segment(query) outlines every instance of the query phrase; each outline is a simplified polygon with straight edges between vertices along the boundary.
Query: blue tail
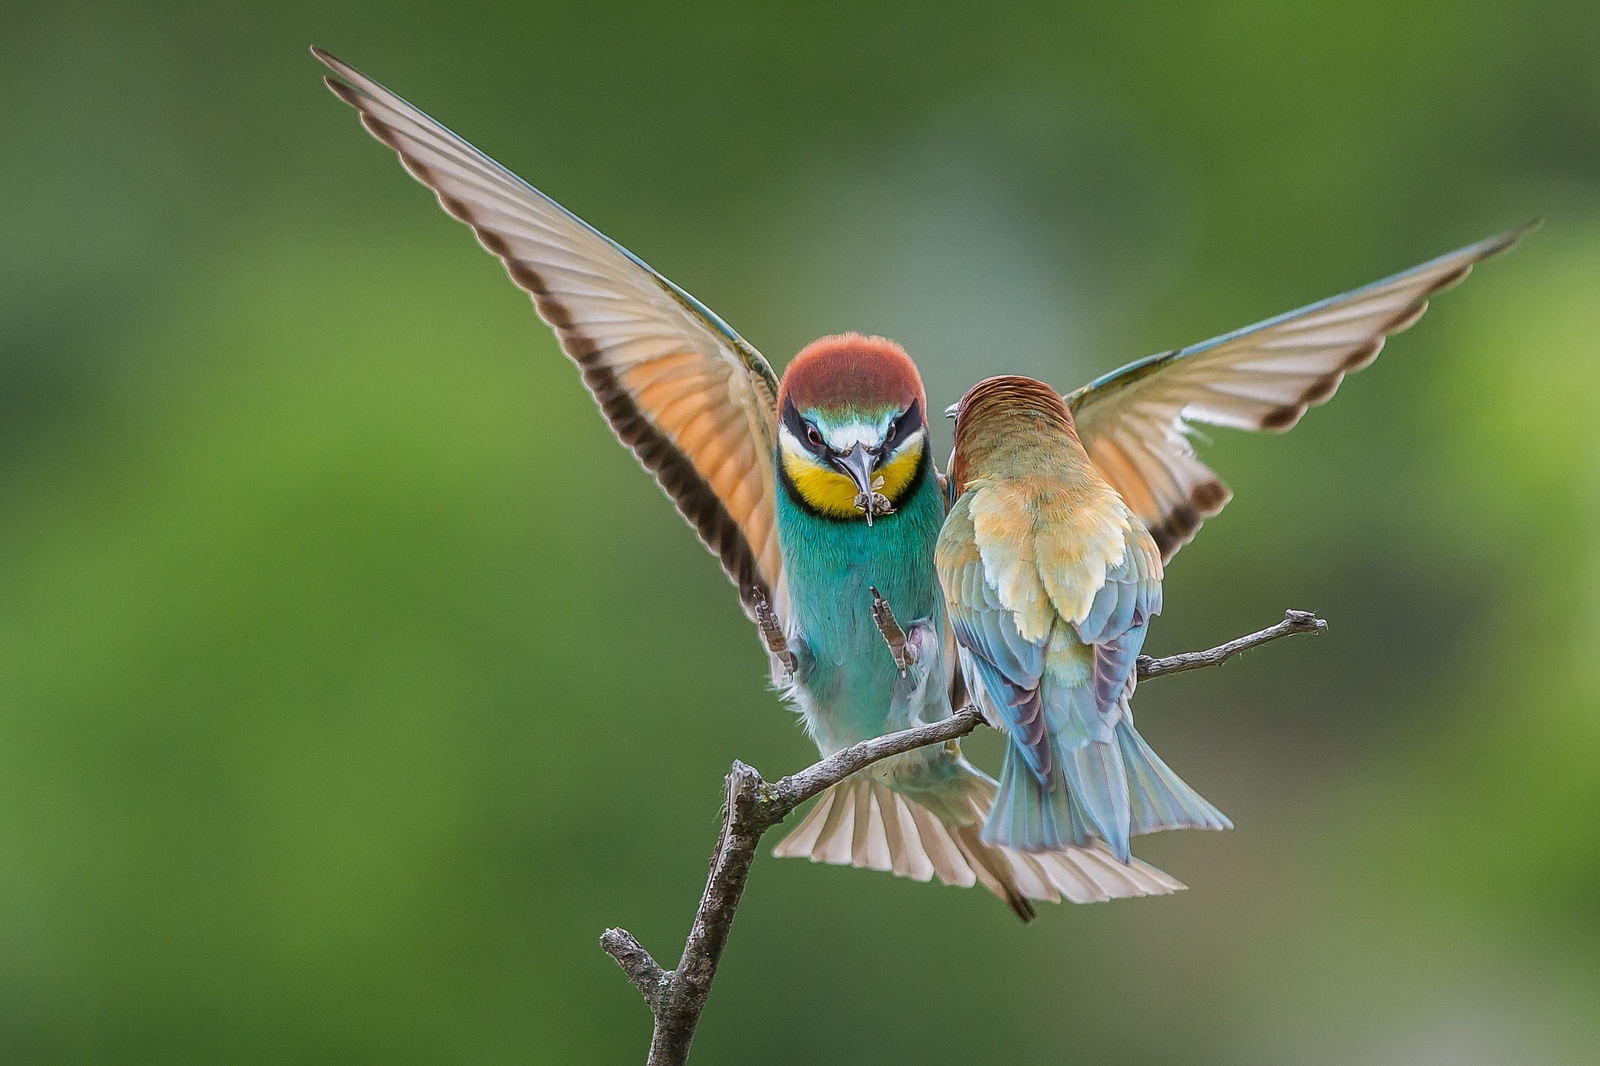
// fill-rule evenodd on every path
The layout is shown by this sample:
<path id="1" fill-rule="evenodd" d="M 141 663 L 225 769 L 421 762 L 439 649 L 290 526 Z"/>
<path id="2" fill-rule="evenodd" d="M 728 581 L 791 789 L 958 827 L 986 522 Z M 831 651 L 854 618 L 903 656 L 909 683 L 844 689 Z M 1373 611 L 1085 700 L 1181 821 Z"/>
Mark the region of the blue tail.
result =
<path id="1" fill-rule="evenodd" d="M 1060 762 L 1074 805 L 1074 811 L 1094 834 L 1104 840 L 1118 859 L 1125 863 L 1130 861 L 1129 837 L 1130 817 L 1129 787 L 1120 746 L 1114 743 L 1091 741 L 1069 752 L 1062 752 Z"/>
<path id="2" fill-rule="evenodd" d="M 1054 851 L 1069 846 L 1087 847 L 1091 842 L 1087 833 L 1080 830 L 1083 820 L 1075 815 L 1060 772 L 1058 744 L 1050 743 L 1051 755 L 1056 764 L 1051 787 L 1047 788 L 1029 764 L 1028 756 L 1014 741 L 1008 745 L 997 794 L 982 830 L 980 841 L 991 846 L 999 845 L 1026 852 Z"/>
<path id="3" fill-rule="evenodd" d="M 1090 847 L 1095 837 L 1104 840 L 1118 860 L 1130 862 L 1130 836 L 1180 828 L 1220 830 L 1233 828 L 1230 820 L 1177 776 L 1151 749 L 1126 716 L 1114 728 L 1112 742 L 1089 742 L 1069 752 L 1052 736 L 1049 745 L 1053 774 L 1049 789 L 1029 765 L 1026 753 L 1013 743 L 1008 746 L 998 791 L 982 830 L 981 842 L 1027 852 L 1055 851 L 1065 847 Z"/>
<path id="4" fill-rule="evenodd" d="M 1134 727 L 1130 718 L 1125 716 L 1115 727 L 1117 745 L 1126 768 L 1127 790 L 1130 798 L 1132 834 L 1144 834 L 1169 829 L 1188 828 L 1218 830 L 1233 828 L 1230 820 L 1183 781 L 1155 754 Z"/>

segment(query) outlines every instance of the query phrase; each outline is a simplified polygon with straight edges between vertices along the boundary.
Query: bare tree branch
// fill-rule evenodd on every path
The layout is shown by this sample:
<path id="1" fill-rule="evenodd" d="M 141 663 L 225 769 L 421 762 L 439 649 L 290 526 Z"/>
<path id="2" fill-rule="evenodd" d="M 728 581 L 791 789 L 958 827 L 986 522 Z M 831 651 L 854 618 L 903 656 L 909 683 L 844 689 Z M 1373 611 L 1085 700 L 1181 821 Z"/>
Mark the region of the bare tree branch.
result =
<path id="1" fill-rule="evenodd" d="M 922 747 L 952 740 L 968 735 L 984 722 L 983 713 L 975 707 L 969 706 L 940 721 L 885 735 L 847 748 L 767 787 L 765 791 L 768 809 L 778 814 L 778 822 L 801 804 L 854 773 L 886 758 Z"/>
<path id="2" fill-rule="evenodd" d="M 727 777 L 722 824 L 708 875 L 707 884 L 677 968 L 666 972 L 630 934 L 619 928 L 607 929 L 600 938 L 602 948 L 616 960 L 651 1008 L 654 1025 L 647 1066 L 681 1066 L 685 1062 L 762 835 L 806 801 L 873 763 L 924 746 L 954 740 L 972 733 L 985 719 L 976 707 L 967 707 L 940 721 L 875 738 L 843 750 L 771 785 L 753 768 L 736 760 Z M 1311 613 L 1290 610 L 1279 624 L 1211 649 L 1163 658 L 1139 657 L 1138 676 L 1142 680 L 1219 664 L 1233 655 L 1284 636 L 1327 631 L 1327 623 Z"/>
<path id="3" fill-rule="evenodd" d="M 1284 620 L 1270 627 L 1205 651 L 1185 653 L 1163 658 L 1153 658 L 1141 655 L 1137 661 L 1139 679 L 1143 680 L 1205 667 L 1219 665 L 1234 655 L 1285 636 L 1304 633 L 1319 634 L 1327 631 L 1328 623 L 1312 613 L 1290 609 L 1286 612 Z"/>
<path id="4" fill-rule="evenodd" d="M 631 934 L 619 928 L 605 930 L 600 939 L 601 947 L 615 959 L 641 994 L 653 1012 L 657 1009 L 660 994 L 667 982 L 668 974 Z"/>
<path id="5" fill-rule="evenodd" d="M 723 824 L 708 876 L 708 881 L 677 969 L 670 974 L 655 1013 L 655 1024 L 647 1063 L 678 1065 L 685 1062 L 699 1017 L 704 1008 L 761 835 L 784 815 L 771 816 L 762 809 L 760 794 L 763 783 L 757 770 L 736 760 L 726 779 Z"/>

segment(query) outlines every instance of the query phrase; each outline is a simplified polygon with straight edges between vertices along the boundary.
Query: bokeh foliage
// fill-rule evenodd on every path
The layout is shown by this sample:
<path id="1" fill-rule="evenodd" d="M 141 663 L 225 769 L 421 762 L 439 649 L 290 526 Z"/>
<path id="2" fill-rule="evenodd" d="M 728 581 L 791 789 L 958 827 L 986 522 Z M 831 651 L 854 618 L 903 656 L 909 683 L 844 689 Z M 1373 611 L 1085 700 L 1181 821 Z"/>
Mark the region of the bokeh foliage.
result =
<path id="1" fill-rule="evenodd" d="M 850 328 L 897 336 L 923 364 L 936 405 L 991 371 L 1034 372 L 1069 388 L 1124 359 L 1204 337 L 1369 280 L 1542 213 L 1547 228 L 1477 274 L 1283 440 L 1220 433 L 1206 452 L 1239 495 L 1172 566 L 1153 651 L 1201 646 L 1272 621 L 1285 606 L 1320 609 L 1334 630 L 1144 690 L 1140 726 L 1175 767 L 1237 820 L 1235 833 L 1151 838 L 1139 851 L 1192 885 L 1173 899 L 1049 911 L 1027 930 L 985 896 L 768 858 L 760 861 L 697 1046 L 697 1062 L 1591 1063 L 1600 1044 L 1600 550 L 1600 6 L 1572 3 L 1235 3 L 1193 5 L 515 4 L 0 5 L 0 1060 L 8 1063 L 607 1062 L 639 1058 L 648 1016 L 594 937 L 616 922 L 674 958 L 704 874 L 722 770 L 736 756 L 775 774 L 809 761 L 810 747 L 764 688 L 759 648 L 716 567 L 606 429 L 524 297 L 318 83 L 313 41 L 386 81 L 651 261 L 723 314 L 778 365 L 814 335 Z"/>

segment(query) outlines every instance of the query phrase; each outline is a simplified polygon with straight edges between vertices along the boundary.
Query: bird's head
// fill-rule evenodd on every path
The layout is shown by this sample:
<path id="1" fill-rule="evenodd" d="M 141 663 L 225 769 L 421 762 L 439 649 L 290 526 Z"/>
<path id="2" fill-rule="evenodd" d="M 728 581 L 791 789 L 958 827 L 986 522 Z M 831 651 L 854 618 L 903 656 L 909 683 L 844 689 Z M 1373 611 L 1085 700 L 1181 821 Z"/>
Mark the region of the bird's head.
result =
<path id="1" fill-rule="evenodd" d="M 1017 449 L 1026 449 L 1043 438 L 1069 439 L 1078 453 L 1082 451 L 1071 412 L 1060 394 L 1048 384 L 1024 376 L 1008 375 L 987 378 L 973 385 L 958 403 L 946 409 L 946 414 L 956 420 L 955 441 L 949 472 L 952 497 L 963 491 L 971 470 L 986 470 L 998 460 L 1014 459 Z"/>
<path id="2" fill-rule="evenodd" d="M 803 349 L 787 367 L 779 391 L 779 470 L 790 497 L 813 513 L 837 520 L 873 522 L 874 517 L 892 513 L 926 476 L 929 463 L 925 392 L 915 365 L 900 346 L 884 338 L 847 334 L 820 339 Z"/>

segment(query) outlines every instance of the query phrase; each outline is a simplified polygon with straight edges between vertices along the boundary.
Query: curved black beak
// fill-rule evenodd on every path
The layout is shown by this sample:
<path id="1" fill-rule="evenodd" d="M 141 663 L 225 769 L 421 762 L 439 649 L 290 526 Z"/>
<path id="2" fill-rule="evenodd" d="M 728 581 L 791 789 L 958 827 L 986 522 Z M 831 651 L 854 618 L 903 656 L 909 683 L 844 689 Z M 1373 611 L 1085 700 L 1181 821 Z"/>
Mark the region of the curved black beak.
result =
<path id="1" fill-rule="evenodd" d="M 859 492 L 870 494 L 873 490 L 873 469 L 877 458 L 876 454 L 869 453 L 862 444 L 856 444 L 849 452 L 831 455 L 831 461 L 851 478 Z"/>
<path id="2" fill-rule="evenodd" d="M 880 456 L 877 451 L 869 451 L 860 443 L 847 452 L 830 456 L 832 463 L 849 476 L 858 489 L 857 506 L 865 514 L 869 527 L 875 514 L 892 514 L 892 510 L 877 492 L 874 475 L 876 464 Z"/>

